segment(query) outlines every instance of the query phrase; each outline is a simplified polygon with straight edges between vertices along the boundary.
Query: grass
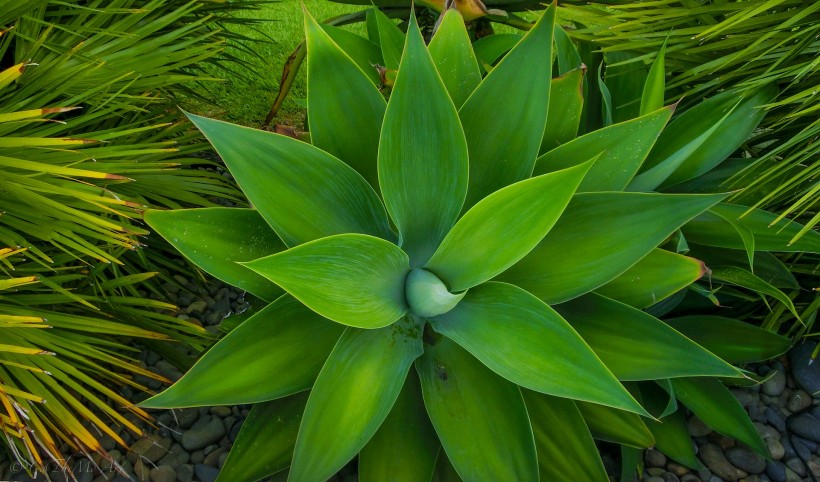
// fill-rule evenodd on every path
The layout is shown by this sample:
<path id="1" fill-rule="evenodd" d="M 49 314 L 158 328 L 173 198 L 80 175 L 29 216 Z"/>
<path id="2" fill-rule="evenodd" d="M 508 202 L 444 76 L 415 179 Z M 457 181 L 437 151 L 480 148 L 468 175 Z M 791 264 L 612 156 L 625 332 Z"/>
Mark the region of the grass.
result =
<path id="1" fill-rule="evenodd" d="M 302 3 L 317 20 L 324 20 L 338 15 L 362 10 L 361 6 L 339 4 L 324 0 L 283 0 L 269 4 L 262 11 L 248 12 L 245 16 L 261 20 L 255 27 L 239 26 L 232 28 L 236 33 L 263 40 L 260 44 L 248 44 L 255 54 L 234 46 L 229 46 L 228 53 L 237 57 L 248 64 L 244 67 L 233 66 L 233 71 L 211 71 L 213 76 L 225 79 L 222 83 L 213 83 L 207 87 L 213 98 L 219 99 L 219 105 L 210 105 L 191 100 L 184 102 L 184 108 L 193 112 L 252 127 L 261 126 L 276 96 L 284 62 L 303 37 L 303 26 Z M 304 112 L 296 100 L 306 98 L 305 74 L 303 69 L 275 122 L 298 126 L 303 122 Z M 353 25 L 346 28 L 364 35 L 364 26 Z"/>

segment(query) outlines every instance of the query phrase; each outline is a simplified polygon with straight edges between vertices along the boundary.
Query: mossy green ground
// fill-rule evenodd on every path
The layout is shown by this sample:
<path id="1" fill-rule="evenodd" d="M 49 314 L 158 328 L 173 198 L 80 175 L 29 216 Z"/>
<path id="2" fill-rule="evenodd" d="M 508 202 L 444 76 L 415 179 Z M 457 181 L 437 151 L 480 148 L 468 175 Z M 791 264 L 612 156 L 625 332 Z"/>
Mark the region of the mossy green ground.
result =
<path id="1" fill-rule="evenodd" d="M 321 21 L 335 16 L 362 10 L 361 6 L 339 4 L 324 0 L 284 0 L 266 5 L 262 10 L 244 13 L 245 18 L 257 18 L 261 21 L 253 26 L 231 27 L 236 33 L 263 40 L 258 43 L 246 45 L 259 55 L 234 47 L 229 47 L 228 52 L 249 64 L 245 66 L 232 65 L 233 72 L 227 71 L 211 72 L 211 75 L 225 79 L 219 83 L 209 83 L 206 88 L 211 92 L 211 98 L 219 99 L 218 105 L 204 105 L 198 102 L 187 103 L 186 108 L 194 112 L 253 127 L 261 126 L 277 94 L 283 66 L 287 58 L 303 37 L 302 3 L 316 19 Z M 303 122 L 304 113 L 295 99 L 304 99 L 306 95 L 304 69 L 302 69 L 290 95 L 275 122 L 297 125 Z M 344 27 L 358 33 L 364 33 L 364 27 L 360 24 Z"/>

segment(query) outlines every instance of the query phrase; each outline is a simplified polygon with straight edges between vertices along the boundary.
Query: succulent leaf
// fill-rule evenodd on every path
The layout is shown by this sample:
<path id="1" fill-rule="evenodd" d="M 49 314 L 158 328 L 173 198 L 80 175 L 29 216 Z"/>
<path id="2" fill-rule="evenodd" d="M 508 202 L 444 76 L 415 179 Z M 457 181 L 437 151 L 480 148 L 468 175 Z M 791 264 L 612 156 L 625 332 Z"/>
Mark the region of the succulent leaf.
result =
<path id="1" fill-rule="evenodd" d="M 377 162 L 379 135 L 386 107 L 384 98 L 367 76 L 345 52 L 332 39 L 306 11 L 305 16 L 305 28 L 308 53 L 307 65 L 308 87 L 308 119 L 312 144 L 345 162 L 365 178 L 374 188 L 378 189 Z M 345 125 L 343 130 L 338 125 Z M 344 95 L 337 94 L 344 91 Z"/>
<path id="2" fill-rule="evenodd" d="M 409 255 L 412 268 L 424 265 L 455 222 L 463 204 L 467 189 L 468 167 L 466 143 L 456 110 L 426 48 L 417 25 L 413 20 L 409 30 L 401 65 L 386 113 L 379 148 L 379 179 L 386 206 L 399 231 L 401 248 Z"/>
<path id="3" fill-rule="evenodd" d="M 285 246 L 256 210 L 248 209 L 236 209 L 220 207 L 166 211 L 150 210 L 145 213 L 144 218 L 147 223 L 188 259 L 208 273 L 225 282 L 246 290 L 263 299 L 273 301 L 284 292 L 270 281 L 236 262 L 247 261 L 284 250 Z"/>
<path id="4" fill-rule="evenodd" d="M 394 239 L 384 208 L 377 195 L 362 176 L 341 161 L 313 146 L 288 137 L 189 114 L 191 120 L 210 141 L 257 210 L 284 242 L 290 247 L 323 237 L 344 233 L 362 233 L 389 239 Z"/>
<path id="5" fill-rule="evenodd" d="M 343 330 L 341 326 L 317 315 L 289 295 L 285 295 L 248 319 L 233 330 L 215 345 L 178 381 L 163 392 L 141 403 L 146 408 L 170 408 L 242 404 L 266 401 L 290 395 L 310 388 Z M 272 372 L 278 375 L 274 378 L 270 377 Z"/>
<path id="6" fill-rule="evenodd" d="M 400 322 L 381 329 L 365 330 L 349 327 L 342 336 L 323 367 L 309 396 L 299 431 L 288 481 L 327 480 L 356 455 L 367 443 L 387 417 L 399 395 L 412 363 L 422 353 L 421 326 L 407 317 Z"/>
<path id="7" fill-rule="evenodd" d="M 654 438 L 639 415 L 629 412 L 587 402 L 574 401 L 583 417 L 592 435 L 596 439 L 642 449 L 651 447 L 656 444 Z"/>
<path id="8" fill-rule="evenodd" d="M 772 359 L 786 352 L 792 344 L 789 339 L 751 324 L 724 317 L 709 315 L 698 315 L 669 319 L 664 321 L 684 335 L 726 361 L 732 363 L 748 363 Z"/>
<path id="9" fill-rule="evenodd" d="M 457 294 L 451 294 L 446 284 L 434 274 L 424 269 L 417 268 L 410 271 L 407 277 L 405 288 L 406 298 L 411 312 L 420 317 L 425 318 L 433 317 L 447 312 L 453 309 L 464 296 L 467 291 Z"/>
<path id="10" fill-rule="evenodd" d="M 646 80 L 641 98 L 640 111 L 640 115 L 642 116 L 655 111 L 663 107 L 665 95 L 665 56 L 667 43 L 665 40 L 663 45 L 653 61 Z"/>
<path id="11" fill-rule="evenodd" d="M 472 46 L 478 61 L 483 72 L 491 70 L 489 66 L 491 66 L 516 45 L 521 39 L 523 35 L 517 34 L 493 34 L 477 40 Z"/>
<path id="12" fill-rule="evenodd" d="M 604 193 L 583 193 L 575 195 L 559 220 L 542 242 L 520 261 L 499 276 L 498 280 L 514 284 L 537 296 L 549 304 L 559 303 L 591 291 L 614 279 L 643 258 L 684 223 L 722 199 L 726 195 L 676 195 L 608 192 Z"/>
<path id="13" fill-rule="evenodd" d="M 573 482 L 583 480 L 592 482 L 609 480 L 597 448 L 583 417 L 573 401 L 526 390 L 522 392 L 533 429 L 536 447 L 538 453 L 540 477 L 542 481 Z M 556 433 L 565 434 L 557 438 Z"/>
<path id="14" fill-rule="evenodd" d="M 343 52 L 352 59 L 361 70 L 376 87 L 380 82 L 380 75 L 374 65 L 383 65 L 384 63 L 379 45 L 371 41 L 356 34 L 340 28 L 325 24 L 319 24 L 324 31 Z"/>
<path id="15" fill-rule="evenodd" d="M 544 154 L 537 159 L 534 171 L 536 175 L 569 167 L 575 165 L 584 159 L 603 153 L 579 188 L 579 192 L 612 191 L 623 191 L 629 183 L 650 151 L 672 115 L 673 109 L 668 107 L 635 119 L 612 125 L 576 138 Z"/>
<path id="16" fill-rule="evenodd" d="M 647 413 L 632 397 L 582 339 L 558 313 L 538 299 L 519 288 L 503 283 L 489 282 L 471 289 L 455 309 L 431 320 L 433 329 L 456 342 L 497 374 L 518 385 L 536 391 L 562 397 L 594 402 L 642 414 Z M 567 379 L 567 372 L 576 374 L 572 379 Z"/>
<path id="17" fill-rule="evenodd" d="M 457 9 L 447 9 L 428 47 L 431 56 L 456 108 L 460 108 L 482 80 L 477 60 L 462 16 Z"/>
<path id="18" fill-rule="evenodd" d="M 253 481 L 261 479 L 285 469 L 290 465 L 299 427 L 308 397 L 309 391 L 303 391 L 290 396 L 254 405 L 244 422 L 224 465 L 220 471 L 216 482 Z M 265 447 L 261 451 L 256 447 Z"/>
<path id="19" fill-rule="evenodd" d="M 730 391 L 717 380 L 709 378 L 682 378 L 671 380 L 676 397 L 704 422 L 716 431 L 745 443 L 749 447 L 765 457 L 770 458 L 769 451 L 740 403 Z"/>
<path id="20" fill-rule="evenodd" d="M 684 256 L 661 249 L 654 249 L 645 257 L 622 274 L 608 283 L 595 290 L 595 292 L 608 298 L 639 308 L 646 308 L 685 288 L 702 277 L 706 273 L 707 269 L 704 263 L 694 258 Z"/>
<path id="21" fill-rule="evenodd" d="M 741 377 L 738 370 L 682 335 L 661 321 L 637 309 L 599 295 L 592 293 L 555 307 L 589 345 L 619 380 L 649 380 L 689 376 L 712 376 Z"/>
<path id="22" fill-rule="evenodd" d="M 377 8 L 373 8 L 368 12 L 368 16 L 372 14 L 378 35 L 379 43 L 384 61 L 384 66 L 388 69 L 396 71 L 399 67 L 405 42 L 405 34 L 382 11 Z"/>
<path id="23" fill-rule="evenodd" d="M 407 255 L 393 244 L 382 239 L 360 234 L 342 234 L 309 242 L 280 253 L 244 263 L 244 265 L 279 285 L 315 312 L 339 323 L 360 328 L 380 328 L 393 323 L 407 313 L 408 308 L 405 299 L 405 279 L 409 270 Z"/>
<path id="24" fill-rule="evenodd" d="M 552 43 L 556 6 L 549 7 L 535 25 L 484 79 L 461 108 L 459 113 L 466 137 L 470 155 L 469 188 L 465 205 L 465 210 L 492 192 L 530 176 L 537 156 L 546 123 L 549 100 L 552 59 Z"/>
<path id="25" fill-rule="evenodd" d="M 418 374 L 411 369 L 397 400 L 389 414 L 379 429 L 360 453 L 358 479 L 363 482 L 382 482 L 388 480 L 395 482 L 413 482 L 421 480 L 429 481 L 432 477 L 440 449 L 440 444 L 425 409 Z"/>
<path id="26" fill-rule="evenodd" d="M 467 211 L 445 237 L 425 268 L 435 273 L 446 282 L 452 292 L 468 289 L 492 278 L 516 263 L 534 248 L 546 235 L 560 217 L 580 183 L 595 161 L 593 159 L 579 166 L 521 181 L 496 191 L 479 202 Z"/>
<path id="27" fill-rule="evenodd" d="M 580 124 L 584 104 L 583 91 L 584 80 L 586 69 L 580 68 L 566 73 L 559 77 L 552 79 L 551 84 L 547 123 L 544 132 L 539 153 L 544 153 L 576 138 Z M 573 156 L 578 157 L 582 153 L 573 152 Z M 602 147 L 601 152 L 607 150 Z"/>
<path id="28" fill-rule="evenodd" d="M 539 480 L 537 458 L 532 429 L 519 388 L 512 383 L 498 376 L 452 341 L 442 337 L 433 344 L 425 344 L 425 352 L 415 363 L 419 374 L 425 406 L 448 459 L 463 480 L 513 480 L 532 481 Z"/>

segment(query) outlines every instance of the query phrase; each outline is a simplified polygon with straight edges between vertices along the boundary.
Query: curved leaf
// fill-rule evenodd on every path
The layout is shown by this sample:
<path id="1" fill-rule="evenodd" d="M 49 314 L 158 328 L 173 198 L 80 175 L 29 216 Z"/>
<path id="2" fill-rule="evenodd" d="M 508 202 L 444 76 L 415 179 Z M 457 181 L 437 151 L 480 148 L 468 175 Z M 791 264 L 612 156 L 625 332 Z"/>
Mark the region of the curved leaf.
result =
<path id="1" fill-rule="evenodd" d="M 766 282 L 778 288 L 785 289 L 801 289 L 800 285 L 787 266 L 774 255 L 768 252 L 759 251 L 755 253 L 752 272 Z M 749 270 L 748 254 L 734 249 L 710 247 L 693 244 L 691 246 L 693 253 L 710 267 L 733 266 Z"/>
<path id="2" fill-rule="evenodd" d="M 626 445 L 637 448 L 648 448 L 654 446 L 655 442 L 654 438 L 639 415 L 629 412 L 587 402 L 575 401 L 576 405 L 584 419 L 593 437 L 599 440 Z"/>
<path id="3" fill-rule="evenodd" d="M 324 238 L 301 245 L 275 255 L 244 263 L 249 268 L 276 283 L 317 313 L 339 323 L 362 328 L 376 328 L 386 326 L 394 322 L 407 312 L 404 290 L 406 277 L 409 270 L 407 255 L 393 244 L 382 239 L 360 234 L 344 234 Z"/>
<path id="4" fill-rule="evenodd" d="M 356 64 L 327 34 L 309 14 L 305 11 L 305 27 L 307 50 L 307 112 L 312 144 L 345 162 L 365 178 L 374 188 L 378 188 L 377 156 L 380 131 L 386 107 L 384 98 L 367 76 Z M 344 91 L 344 95 L 337 94 Z"/>
<path id="5" fill-rule="evenodd" d="M 283 398 L 254 405 L 244 422 L 224 464 L 219 473 L 217 482 L 255 481 L 285 469 L 290 465 L 300 423 L 308 397 L 309 392 L 305 391 Z M 258 451 L 257 447 L 265 447 Z"/>
<path id="6" fill-rule="evenodd" d="M 582 68 L 583 63 L 579 54 L 571 38 L 560 25 L 556 25 L 554 33 L 554 39 L 556 47 L 556 52 L 557 62 L 559 70 L 558 75 L 563 76 L 573 70 Z"/>
<path id="7" fill-rule="evenodd" d="M 401 247 L 409 254 L 412 268 L 424 265 L 455 222 L 463 204 L 466 193 L 468 172 L 467 148 L 456 110 L 434 66 L 417 26 L 414 20 L 410 28 L 401 65 L 386 113 L 379 148 L 379 180 L 387 209 L 399 230 Z"/>
<path id="8" fill-rule="evenodd" d="M 361 36 L 338 27 L 325 24 L 319 24 L 324 31 L 333 41 L 343 51 L 355 62 L 373 84 L 377 86 L 380 82 L 380 75 L 374 65 L 383 65 L 384 63 L 379 45 Z"/>
<path id="9" fill-rule="evenodd" d="M 660 421 L 646 420 L 646 424 L 656 441 L 655 448 L 659 450 L 675 461 L 692 469 L 698 470 L 704 467 L 695 454 L 694 447 L 686 424 L 686 420 L 682 409 L 678 409 L 667 415 L 659 416 Z M 654 382 L 641 383 L 638 395 L 647 408 L 654 413 L 661 413 L 668 405 L 669 394 Z"/>
<path id="10" fill-rule="evenodd" d="M 661 249 L 655 249 L 621 275 L 606 284 L 595 290 L 596 293 L 638 308 L 646 308 L 662 300 L 688 286 L 703 276 L 706 272 L 706 266 L 699 260 L 674 253 Z"/>
<path id="11" fill-rule="evenodd" d="M 744 408 L 729 390 L 717 380 L 708 378 L 683 378 L 671 380 L 677 398 L 706 424 L 718 432 L 738 440 L 765 457 L 770 457 L 765 444 L 756 430 Z"/>
<path id="12" fill-rule="evenodd" d="M 288 481 L 328 480 L 364 447 L 388 415 L 399 395 L 412 362 L 422 353 L 421 328 L 408 318 L 392 326 L 373 330 L 347 328 L 322 369 L 310 394 L 299 431 Z"/>
<path id="13" fill-rule="evenodd" d="M 148 408 L 173 408 L 199 406 L 229 405 L 261 402 L 286 396 L 310 388 L 342 331 L 342 327 L 317 315 L 286 294 L 245 321 L 214 345 L 179 381 L 163 392 L 139 404 Z M 273 379 L 270 373 L 277 373 Z"/>
<path id="14" fill-rule="evenodd" d="M 425 346 L 425 352 L 415 363 L 419 374 L 425 406 L 448 459 L 463 480 L 538 481 L 538 464 L 532 430 L 525 406 L 518 387 L 496 375 L 452 341 L 442 337 Z"/>
<path id="15" fill-rule="evenodd" d="M 482 80 L 479 66 L 466 29 L 463 18 L 457 9 L 450 9 L 446 11 L 429 45 L 429 52 L 456 108 L 460 108 Z"/>
<path id="16" fill-rule="evenodd" d="M 537 159 L 534 174 L 541 174 L 572 166 L 601 153 L 601 155 L 580 187 L 578 192 L 603 191 L 623 191 L 633 177 L 657 140 L 673 111 L 673 107 L 667 107 L 641 117 L 600 129 L 576 138 L 548 152 Z"/>
<path id="17" fill-rule="evenodd" d="M 507 52 L 517 45 L 522 40 L 522 35 L 518 34 L 494 34 L 482 38 L 473 43 L 473 49 L 477 58 L 483 70 L 487 70 L 488 66 L 492 65 Z"/>
<path id="18" fill-rule="evenodd" d="M 546 123 L 549 100 L 552 59 L 552 43 L 556 6 L 548 8 L 536 24 L 485 78 L 459 111 L 469 149 L 470 162 L 469 171 L 469 187 L 465 208 L 469 207 L 496 190 L 530 176 L 537 156 Z"/>
<path id="19" fill-rule="evenodd" d="M 665 85 L 665 55 L 668 38 L 664 42 L 656 57 L 653 61 L 648 74 L 641 98 L 640 111 L 641 116 L 645 115 L 663 107 L 664 103 Z"/>
<path id="20" fill-rule="evenodd" d="M 731 363 L 747 363 L 772 359 L 786 352 L 791 347 L 791 341 L 787 338 L 742 321 L 723 317 L 707 315 L 696 315 L 663 320 L 678 331 L 721 358 Z"/>
<path id="21" fill-rule="evenodd" d="M 589 345 L 619 380 L 649 380 L 688 376 L 716 376 L 739 377 L 740 373 L 736 369 L 654 317 L 629 306 L 593 293 L 557 306 L 558 310 Z"/>
<path id="22" fill-rule="evenodd" d="M 411 482 L 431 480 L 440 450 L 440 444 L 425 409 L 418 376 L 415 370 L 410 370 L 404 385 L 391 411 L 379 429 L 362 450 L 359 456 L 359 480 L 363 482 Z"/>
<path id="23" fill-rule="evenodd" d="M 791 244 L 792 238 L 800 232 L 803 226 L 796 222 L 786 219 L 780 221 L 775 224 L 778 216 L 769 212 L 735 204 L 721 203 L 687 223 L 682 229 L 687 239 L 694 243 L 710 246 L 737 249 L 746 249 L 743 240 L 727 219 L 731 219 L 735 224 L 743 226 L 751 231 L 755 240 L 755 249 L 759 251 L 792 252 L 803 252 L 820 253 L 820 233 L 812 230 L 806 233 L 798 240 Z"/>
<path id="24" fill-rule="evenodd" d="M 586 73 L 586 68 L 580 68 L 566 73 L 560 77 L 552 79 L 551 84 L 547 123 L 544 132 L 539 153 L 544 153 L 576 138 L 578 133 L 584 103 L 583 92 L 584 77 Z"/>
<path id="25" fill-rule="evenodd" d="M 785 305 L 799 321 L 800 317 L 791 299 L 782 291 L 761 279 L 752 273 L 744 269 L 732 266 L 713 268 L 711 273 L 713 279 L 754 291 L 759 294 L 771 296 Z"/>
<path id="26" fill-rule="evenodd" d="M 392 20 L 379 9 L 374 7 L 368 11 L 368 18 L 372 12 L 379 38 L 379 42 L 386 67 L 391 70 L 398 70 L 402 56 L 402 50 L 405 43 L 405 35 L 396 25 Z"/>
<path id="27" fill-rule="evenodd" d="M 542 481 L 575 482 L 579 480 L 590 481 L 609 481 L 597 448 L 584 419 L 573 401 L 525 390 L 522 391 L 533 430 L 538 455 L 540 476 Z"/>
<path id="28" fill-rule="evenodd" d="M 470 209 L 449 232 L 425 267 L 447 283 L 451 291 L 463 291 L 494 277 L 521 259 L 541 241 L 560 217 L 594 160 L 576 167 L 525 180 L 506 187 L 486 197 Z"/>
<path id="29" fill-rule="evenodd" d="M 319 149 L 290 137 L 234 125 L 224 122 L 188 114 L 191 120 L 210 141 L 257 210 L 288 247 L 330 235 L 353 232 L 393 239 L 384 207 L 375 192 L 354 169 Z"/>
<path id="30" fill-rule="evenodd" d="M 285 246 L 256 210 L 218 207 L 167 211 L 148 210 L 144 215 L 145 221 L 182 254 L 199 267 L 216 278 L 247 291 L 267 301 L 272 301 L 282 294 L 282 290 L 268 280 L 245 267 L 237 263 L 272 254 L 284 250 Z"/>
<path id="31" fill-rule="evenodd" d="M 455 341 L 488 367 L 503 377 L 525 388 L 561 397 L 594 402 L 642 414 L 646 413 L 579 336 L 560 315 L 535 297 L 512 285 L 490 282 L 471 289 L 455 309 L 430 321 L 433 329 Z"/>
<path id="32" fill-rule="evenodd" d="M 644 257 L 685 222 L 722 199 L 726 195 L 673 195 L 642 193 L 584 193 L 575 195 L 556 224 L 542 242 L 518 263 L 500 275 L 498 279 L 521 287 L 550 304 L 558 303 L 581 295 L 597 288 L 617 277 Z"/>

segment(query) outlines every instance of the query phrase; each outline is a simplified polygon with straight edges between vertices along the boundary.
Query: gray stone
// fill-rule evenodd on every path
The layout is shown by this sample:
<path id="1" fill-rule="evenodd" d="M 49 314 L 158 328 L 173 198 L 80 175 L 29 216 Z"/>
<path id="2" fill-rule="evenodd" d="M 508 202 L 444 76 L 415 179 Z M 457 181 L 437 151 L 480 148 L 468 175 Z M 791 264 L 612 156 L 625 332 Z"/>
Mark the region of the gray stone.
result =
<path id="1" fill-rule="evenodd" d="M 784 457 L 785 453 L 784 448 L 780 441 L 774 438 L 765 438 L 764 441 L 771 456 L 775 460 L 780 460 Z"/>
<path id="2" fill-rule="evenodd" d="M 204 460 L 205 455 L 204 455 L 203 451 L 199 450 L 192 452 L 190 458 L 190 462 L 193 464 L 201 464 Z"/>
<path id="3" fill-rule="evenodd" d="M 197 478 L 202 482 L 215 482 L 219 474 L 219 469 L 211 467 L 201 464 L 197 464 L 194 468 Z"/>
<path id="4" fill-rule="evenodd" d="M 150 471 L 150 476 L 151 482 L 175 482 L 177 478 L 176 472 L 172 466 L 166 465 L 160 465 Z"/>
<path id="5" fill-rule="evenodd" d="M 820 442 L 820 420 L 819 420 L 810 414 L 805 412 L 792 415 L 787 420 L 787 426 L 792 433 L 806 439 L 816 442 Z"/>
<path id="6" fill-rule="evenodd" d="M 667 459 L 665 455 L 657 450 L 651 449 L 646 451 L 645 457 L 646 463 L 648 467 L 663 467 L 667 464 Z"/>
<path id="7" fill-rule="evenodd" d="M 786 408 L 792 413 L 801 411 L 811 406 L 812 402 L 812 398 L 806 391 L 798 389 L 794 391 L 788 399 L 786 404 Z"/>
<path id="8" fill-rule="evenodd" d="M 781 413 L 779 409 L 774 408 L 770 406 L 765 408 L 765 421 L 772 426 L 779 432 L 782 433 L 785 431 L 786 423 L 786 417 Z"/>
<path id="9" fill-rule="evenodd" d="M 735 467 L 752 474 L 759 474 L 764 472 L 766 467 L 765 460 L 763 457 L 745 447 L 736 446 L 729 449 L 725 452 L 726 457 Z"/>
<path id="10" fill-rule="evenodd" d="M 199 315 L 203 313 L 207 307 L 207 303 L 203 300 L 199 300 L 191 303 L 187 308 L 186 313 L 189 314 L 195 314 Z"/>
<path id="11" fill-rule="evenodd" d="M 201 449 L 217 442 L 225 435 L 225 429 L 221 420 L 217 418 L 202 418 L 183 434 L 181 441 L 182 446 L 189 451 L 193 451 Z"/>
<path id="12" fill-rule="evenodd" d="M 776 397 L 782 394 L 786 386 L 786 377 L 784 371 L 778 370 L 767 380 L 763 384 L 761 389 L 763 393 L 769 396 Z"/>
<path id="13" fill-rule="evenodd" d="M 767 461 L 765 473 L 773 482 L 786 482 L 786 469 L 785 465 L 781 462 L 777 461 Z"/>
<path id="14" fill-rule="evenodd" d="M 798 475 L 802 477 L 806 475 L 806 471 L 805 466 L 801 460 L 797 458 L 793 458 L 786 461 L 786 466 L 793 471 Z"/>
<path id="15" fill-rule="evenodd" d="M 156 371 L 160 374 L 173 381 L 179 380 L 182 376 L 182 372 L 170 363 L 164 360 L 159 360 L 155 365 Z"/>
<path id="16" fill-rule="evenodd" d="M 202 463 L 211 467 L 218 467 L 218 463 L 219 459 L 222 454 L 226 454 L 228 451 L 228 447 L 221 447 L 207 454 Z"/>
<path id="17" fill-rule="evenodd" d="M 748 390 L 737 388 L 732 388 L 731 391 L 735 397 L 741 404 L 745 408 L 750 406 L 759 404 L 759 399 L 757 394 Z"/>
<path id="18" fill-rule="evenodd" d="M 232 413 L 231 407 L 222 406 L 211 407 L 210 412 L 211 414 L 221 418 L 229 417 Z"/>
<path id="19" fill-rule="evenodd" d="M 150 482 L 150 467 L 144 464 L 142 460 L 138 460 L 134 465 L 134 472 L 135 478 L 137 482 Z"/>
<path id="20" fill-rule="evenodd" d="M 172 443 L 170 439 L 163 438 L 155 434 L 147 434 L 132 445 L 127 455 L 128 460 L 135 464 L 140 457 L 153 463 L 157 461 L 168 453 Z"/>
<path id="21" fill-rule="evenodd" d="M 786 481 L 789 482 L 804 482 L 801 476 L 796 473 L 792 470 L 788 468 L 786 468 Z"/>
<path id="22" fill-rule="evenodd" d="M 192 482 L 194 475 L 194 469 L 192 465 L 188 464 L 184 464 L 176 467 L 177 481 L 180 482 Z"/>
<path id="23" fill-rule="evenodd" d="M 791 364 L 791 374 L 799 386 L 808 393 L 813 396 L 820 390 L 820 364 L 812 362 L 811 355 L 816 346 L 816 342 L 805 341 L 795 346 L 789 353 L 789 357 Z"/>
<path id="24" fill-rule="evenodd" d="M 702 437 L 707 435 L 711 433 L 712 429 L 701 420 L 697 417 L 693 416 L 687 421 L 687 425 L 689 432 L 692 437 Z"/>
<path id="25" fill-rule="evenodd" d="M 643 482 L 664 482 L 664 479 L 660 477 L 656 476 L 651 476 L 643 478 Z"/>
<path id="26" fill-rule="evenodd" d="M 699 456 L 712 473 L 723 479 L 730 481 L 736 481 L 741 478 L 741 474 L 739 473 L 738 469 L 731 465 L 724 455 L 723 451 L 718 446 L 711 443 L 707 443 L 700 447 Z"/>
<path id="27" fill-rule="evenodd" d="M 679 477 L 683 477 L 685 475 L 690 473 L 690 469 L 680 464 L 673 462 L 669 462 L 666 467 L 669 472 L 673 473 Z"/>
<path id="28" fill-rule="evenodd" d="M 681 482 L 701 482 L 701 479 L 695 475 L 691 474 L 687 474 L 683 476 L 680 479 Z"/>

